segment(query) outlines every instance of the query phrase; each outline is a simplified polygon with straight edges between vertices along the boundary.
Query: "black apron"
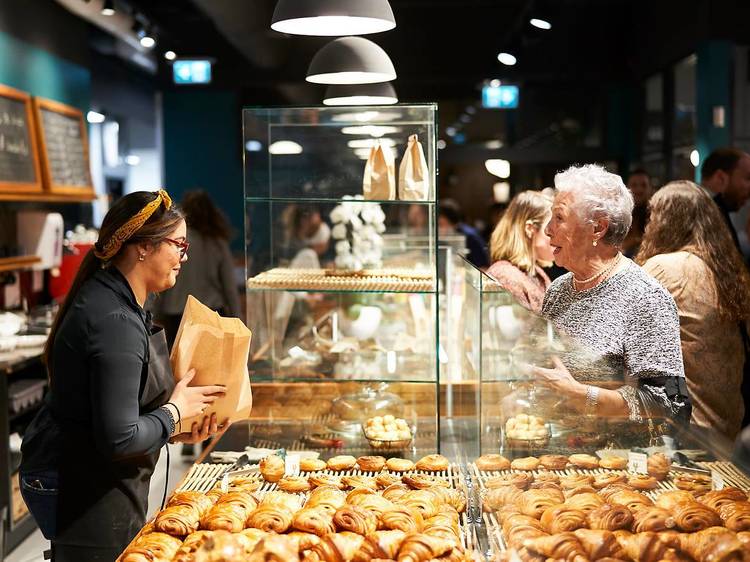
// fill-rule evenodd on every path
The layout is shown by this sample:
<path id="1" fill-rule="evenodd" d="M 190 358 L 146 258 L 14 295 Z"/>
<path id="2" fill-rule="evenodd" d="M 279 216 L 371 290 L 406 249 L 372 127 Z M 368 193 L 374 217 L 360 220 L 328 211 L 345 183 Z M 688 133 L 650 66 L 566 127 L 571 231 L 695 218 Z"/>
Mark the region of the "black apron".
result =
<path id="1" fill-rule="evenodd" d="M 63 455 L 60 470 L 60 487 L 57 536 L 53 542 L 53 561 L 58 562 L 113 562 L 143 526 L 146 520 L 150 480 L 159 457 L 159 452 L 112 463 L 96 455 L 75 460 L 73 455 Z M 175 385 L 170 365 L 164 330 L 156 327 L 149 339 L 148 363 L 144 365 L 139 402 L 141 414 L 152 411 L 167 402 Z"/>

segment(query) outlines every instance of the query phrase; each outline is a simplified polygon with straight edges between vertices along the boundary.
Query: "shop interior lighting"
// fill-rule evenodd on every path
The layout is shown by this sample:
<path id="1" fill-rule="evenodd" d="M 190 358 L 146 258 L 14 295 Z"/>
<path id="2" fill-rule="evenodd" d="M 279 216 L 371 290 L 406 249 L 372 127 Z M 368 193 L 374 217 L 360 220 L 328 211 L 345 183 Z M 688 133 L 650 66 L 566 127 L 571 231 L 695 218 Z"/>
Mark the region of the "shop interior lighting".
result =
<path id="1" fill-rule="evenodd" d="M 698 150 L 697 149 L 693 149 L 690 154 L 690 161 L 692 165 L 696 168 L 699 166 L 700 162 L 700 155 Z"/>
<path id="2" fill-rule="evenodd" d="M 262 150 L 262 144 L 259 140 L 251 139 L 245 142 L 245 149 L 249 152 L 258 152 Z"/>
<path id="3" fill-rule="evenodd" d="M 386 138 L 375 139 L 371 138 L 367 139 L 353 139 L 347 142 L 347 146 L 350 148 L 370 148 L 374 147 L 378 145 L 390 147 L 396 146 L 396 141 L 390 138 L 384 137 Z"/>
<path id="4" fill-rule="evenodd" d="M 366 84 L 388 82 L 396 79 L 396 72 L 391 60 L 385 51 L 372 41 L 359 37 L 342 37 L 327 44 L 318 51 L 313 58 L 308 69 L 306 80 L 313 83 L 324 84 Z"/>
<path id="5" fill-rule="evenodd" d="M 140 157 L 136 155 L 130 154 L 132 155 L 127 155 L 125 158 L 125 163 L 130 166 L 137 166 L 140 162 Z"/>
<path id="6" fill-rule="evenodd" d="M 278 0 L 272 19 L 271 28 L 276 31 L 293 35 L 328 36 L 361 35 L 387 31 L 396 27 L 395 19 L 388 0 Z"/>
<path id="7" fill-rule="evenodd" d="M 539 18 L 532 18 L 529 22 L 532 26 L 542 30 L 550 30 L 552 26 L 550 22 L 546 20 Z"/>
<path id="8" fill-rule="evenodd" d="M 501 85 L 501 81 L 498 79 L 492 79 L 490 82 L 490 86 L 494 88 L 498 87 Z"/>
<path id="9" fill-rule="evenodd" d="M 169 50 L 164 53 L 164 58 L 167 60 L 171 61 L 176 60 L 177 56 L 175 52 L 171 50 Z"/>
<path id="10" fill-rule="evenodd" d="M 156 44 L 156 40 L 153 32 L 145 30 L 139 41 L 141 45 L 145 48 L 149 49 L 153 48 Z"/>
<path id="11" fill-rule="evenodd" d="M 498 177 L 502 179 L 507 179 L 510 175 L 510 162 L 506 160 L 500 159 L 489 159 L 485 161 L 485 167 L 489 173 Z"/>
<path id="12" fill-rule="evenodd" d="M 96 124 L 97 123 L 101 123 L 105 121 L 105 115 L 99 112 L 92 110 L 88 111 L 86 116 L 88 123 Z"/>
<path id="13" fill-rule="evenodd" d="M 111 16 L 115 15 L 114 0 L 104 0 L 100 13 L 104 16 Z"/>
<path id="14" fill-rule="evenodd" d="M 301 145 L 291 140 L 280 140 L 273 143 L 269 146 L 269 153 L 273 155 L 293 155 L 302 153 L 303 149 Z"/>
<path id="15" fill-rule="evenodd" d="M 485 147 L 489 149 L 499 149 L 503 147 L 503 145 L 502 141 L 495 139 L 484 142 L 485 143 Z"/>
<path id="16" fill-rule="evenodd" d="M 392 126 L 366 125 L 359 125 L 355 126 L 342 127 L 342 134 L 359 135 L 367 135 L 375 138 L 379 138 L 385 135 L 400 132 L 400 128 Z"/>
<path id="17" fill-rule="evenodd" d="M 503 64 L 508 66 L 512 66 L 516 64 L 517 60 L 515 56 L 510 53 L 504 52 L 500 52 L 497 56 L 498 61 Z"/>
<path id="18" fill-rule="evenodd" d="M 354 153 L 359 159 L 366 160 L 369 158 L 370 150 L 369 148 L 358 148 L 353 150 Z"/>
<path id="19" fill-rule="evenodd" d="M 362 84 L 332 85 L 327 88 L 323 101 L 324 105 L 389 105 L 397 103 L 398 99 L 394 88 L 391 83 L 384 82 L 373 84 Z"/>
<path id="20" fill-rule="evenodd" d="M 468 124 L 471 120 L 471 119 L 470 115 L 466 114 L 462 114 L 459 119 L 461 123 Z"/>
<path id="21" fill-rule="evenodd" d="M 446 141 L 443 139 L 439 139 L 437 142 L 437 148 L 440 150 L 445 149 L 447 145 Z"/>
<path id="22" fill-rule="evenodd" d="M 449 137 L 453 137 L 457 132 L 456 128 L 454 127 L 447 127 L 446 129 L 446 133 Z"/>
<path id="23" fill-rule="evenodd" d="M 476 112 L 476 107 L 472 105 L 473 106 L 467 106 L 465 110 L 469 115 L 474 115 Z"/>

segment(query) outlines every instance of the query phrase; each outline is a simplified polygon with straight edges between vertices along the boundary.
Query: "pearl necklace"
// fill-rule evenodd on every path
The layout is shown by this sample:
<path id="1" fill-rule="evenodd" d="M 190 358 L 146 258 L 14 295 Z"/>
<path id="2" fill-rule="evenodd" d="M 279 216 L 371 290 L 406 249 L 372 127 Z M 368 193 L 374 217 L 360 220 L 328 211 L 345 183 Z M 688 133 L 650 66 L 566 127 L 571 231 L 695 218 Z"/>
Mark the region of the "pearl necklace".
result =
<path id="1" fill-rule="evenodd" d="M 584 285 L 596 279 L 601 277 L 605 277 L 614 270 L 615 267 L 619 264 L 622 254 L 618 252 L 616 256 L 611 265 L 592 276 L 584 280 L 577 280 L 574 273 L 573 278 L 573 284 L 576 291 L 580 290 L 578 285 Z"/>

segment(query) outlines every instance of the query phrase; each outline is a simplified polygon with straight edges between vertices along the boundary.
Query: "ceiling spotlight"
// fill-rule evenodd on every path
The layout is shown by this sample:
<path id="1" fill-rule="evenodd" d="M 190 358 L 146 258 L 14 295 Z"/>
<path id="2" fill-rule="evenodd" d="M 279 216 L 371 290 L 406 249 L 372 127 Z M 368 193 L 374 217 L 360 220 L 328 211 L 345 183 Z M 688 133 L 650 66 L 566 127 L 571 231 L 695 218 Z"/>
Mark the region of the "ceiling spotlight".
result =
<path id="1" fill-rule="evenodd" d="M 515 56 L 509 53 L 505 52 L 501 52 L 496 56 L 499 62 L 505 65 L 512 66 L 516 64 L 517 60 Z"/>
<path id="2" fill-rule="evenodd" d="M 387 53 L 380 47 L 371 41 L 358 37 L 343 37 L 330 42 L 319 50 L 312 59 L 307 74 L 306 80 L 313 83 L 326 84 L 366 84 L 393 81 L 396 77 L 395 69 Z"/>
<path id="3" fill-rule="evenodd" d="M 104 16 L 112 16 L 115 14 L 114 1 L 112 0 L 104 0 L 100 13 Z"/>
<path id="4" fill-rule="evenodd" d="M 501 81 L 498 79 L 492 79 L 490 82 L 490 86 L 494 88 L 496 88 L 500 86 L 501 85 Z"/>
<path id="5" fill-rule="evenodd" d="M 130 154 L 125 157 L 125 163 L 130 166 L 136 166 L 140 164 L 140 158 L 138 155 Z"/>
<path id="6" fill-rule="evenodd" d="M 388 0 L 278 0 L 272 19 L 271 28 L 279 32 L 297 35 L 330 36 L 359 35 L 382 32 L 396 27 L 395 19 Z"/>
<path id="7" fill-rule="evenodd" d="M 145 48 L 149 49 L 153 48 L 156 44 L 156 40 L 153 33 L 148 31 L 144 31 L 144 34 L 140 38 L 139 43 Z"/>
<path id="8" fill-rule="evenodd" d="M 258 152 L 262 150 L 262 144 L 259 140 L 251 139 L 245 142 L 245 149 L 249 152 Z"/>
<path id="9" fill-rule="evenodd" d="M 105 115 L 99 112 L 93 110 L 89 110 L 86 116 L 88 122 L 93 124 L 97 123 L 101 123 L 105 121 Z"/>
<path id="10" fill-rule="evenodd" d="M 327 88 L 323 101 L 324 105 L 388 105 L 397 103 L 398 101 L 395 90 L 391 84 L 387 82 L 372 84 L 343 84 L 332 85 Z"/>
<path id="11" fill-rule="evenodd" d="M 538 18 L 532 18 L 529 22 L 531 25 L 539 29 L 548 30 L 552 27 L 550 22 L 546 20 Z"/>
<path id="12" fill-rule="evenodd" d="M 485 161 L 485 166 L 488 172 L 502 179 L 507 179 L 510 175 L 510 162 L 506 160 L 500 159 L 489 159 Z"/>
<path id="13" fill-rule="evenodd" d="M 301 145 L 293 141 L 287 140 L 280 140 L 273 143 L 269 146 L 269 153 L 273 155 L 291 155 L 303 153 L 303 149 Z"/>
<path id="14" fill-rule="evenodd" d="M 445 149 L 447 145 L 446 141 L 443 139 L 439 139 L 437 142 L 437 148 L 440 150 Z"/>
<path id="15" fill-rule="evenodd" d="M 700 163 L 700 155 L 698 150 L 697 149 L 693 149 L 690 154 L 689 158 L 692 165 L 697 168 Z"/>
<path id="16" fill-rule="evenodd" d="M 446 129 L 446 133 L 449 137 L 453 137 L 457 132 L 456 128 L 454 127 L 447 127 Z"/>
<path id="17" fill-rule="evenodd" d="M 175 52 L 171 50 L 169 50 L 164 53 L 164 58 L 167 60 L 171 61 L 176 60 L 177 56 Z"/>

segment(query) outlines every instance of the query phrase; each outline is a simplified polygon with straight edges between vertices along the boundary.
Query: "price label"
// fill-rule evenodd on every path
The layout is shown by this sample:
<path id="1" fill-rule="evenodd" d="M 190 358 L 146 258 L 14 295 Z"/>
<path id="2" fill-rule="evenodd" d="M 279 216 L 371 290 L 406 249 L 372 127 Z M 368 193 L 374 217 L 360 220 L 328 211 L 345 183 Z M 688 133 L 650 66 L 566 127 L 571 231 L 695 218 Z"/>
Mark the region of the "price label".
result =
<path id="1" fill-rule="evenodd" d="M 723 476 L 715 470 L 711 470 L 712 490 L 720 490 L 724 489 L 724 483 Z"/>
<path id="2" fill-rule="evenodd" d="M 300 455 L 287 455 L 284 460 L 285 460 L 285 475 L 298 475 L 300 471 Z"/>
<path id="3" fill-rule="evenodd" d="M 635 473 L 647 473 L 647 465 L 648 455 L 644 453 L 628 452 L 628 471 Z"/>

